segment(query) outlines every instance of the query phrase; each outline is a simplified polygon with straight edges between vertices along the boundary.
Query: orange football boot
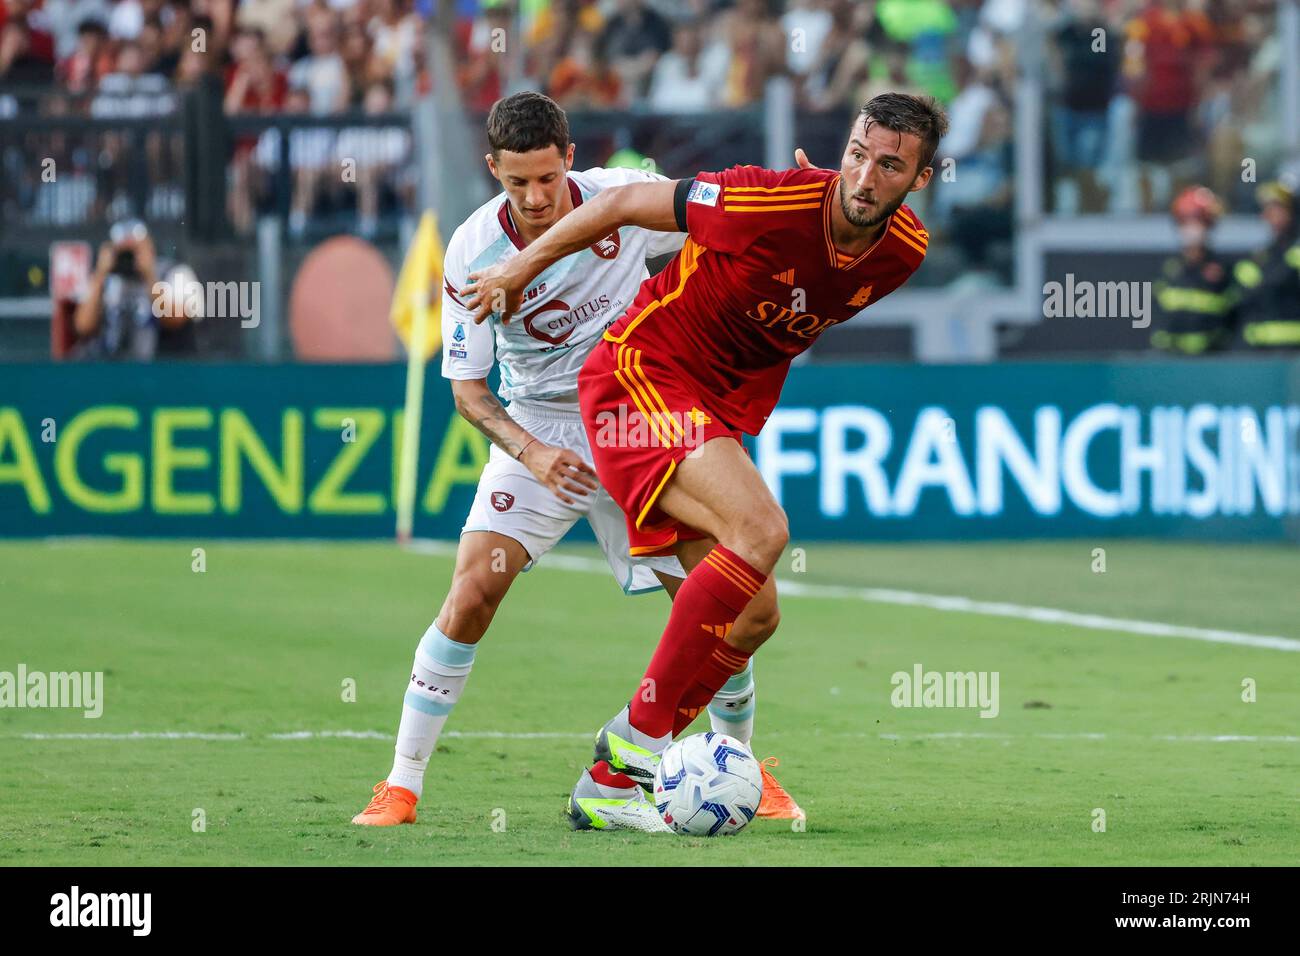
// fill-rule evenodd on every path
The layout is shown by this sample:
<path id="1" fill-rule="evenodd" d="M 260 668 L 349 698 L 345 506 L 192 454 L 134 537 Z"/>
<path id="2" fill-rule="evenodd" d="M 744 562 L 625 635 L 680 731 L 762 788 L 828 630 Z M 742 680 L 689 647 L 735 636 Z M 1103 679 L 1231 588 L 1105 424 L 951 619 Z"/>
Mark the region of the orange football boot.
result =
<path id="1" fill-rule="evenodd" d="M 757 813 L 757 817 L 773 819 L 806 819 L 806 814 L 770 772 L 769 767 L 779 766 L 779 760 L 775 757 L 769 757 L 760 762 L 763 787 L 762 798 Z"/>
<path id="2" fill-rule="evenodd" d="M 375 795 L 364 810 L 352 818 L 352 824 L 375 826 L 390 826 L 416 822 L 416 812 L 415 807 L 418 800 L 415 794 L 405 788 L 388 785 L 387 780 L 382 780 L 372 788 Z"/>

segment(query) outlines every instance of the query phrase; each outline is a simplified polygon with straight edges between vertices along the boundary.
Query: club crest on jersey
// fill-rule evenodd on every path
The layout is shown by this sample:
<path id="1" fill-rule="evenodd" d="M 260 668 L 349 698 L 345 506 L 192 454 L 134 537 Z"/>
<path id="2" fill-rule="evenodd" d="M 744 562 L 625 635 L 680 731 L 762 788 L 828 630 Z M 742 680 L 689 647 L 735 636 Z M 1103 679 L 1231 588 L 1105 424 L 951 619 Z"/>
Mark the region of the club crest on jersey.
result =
<path id="1" fill-rule="evenodd" d="M 512 507 L 515 501 L 515 497 L 510 493 L 502 491 L 495 491 L 491 493 L 491 502 L 495 510 L 499 512 L 506 512 Z"/>
<path id="2" fill-rule="evenodd" d="M 716 184 L 708 183 L 697 180 L 692 183 L 688 191 L 687 198 L 687 203 L 696 203 L 708 206 L 716 206 L 720 191 L 720 187 Z"/>
<path id="3" fill-rule="evenodd" d="M 869 284 L 858 289 L 858 292 L 846 303 L 850 307 L 864 307 L 870 302 L 873 286 Z"/>
<path id="4" fill-rule="evenodd" d="M 619 234 L 616 229 L 613 233 L 591 245 L 591 250 L 598 256 L 607 260 L 613 260 L 618 256 L 621 245 Z"/>

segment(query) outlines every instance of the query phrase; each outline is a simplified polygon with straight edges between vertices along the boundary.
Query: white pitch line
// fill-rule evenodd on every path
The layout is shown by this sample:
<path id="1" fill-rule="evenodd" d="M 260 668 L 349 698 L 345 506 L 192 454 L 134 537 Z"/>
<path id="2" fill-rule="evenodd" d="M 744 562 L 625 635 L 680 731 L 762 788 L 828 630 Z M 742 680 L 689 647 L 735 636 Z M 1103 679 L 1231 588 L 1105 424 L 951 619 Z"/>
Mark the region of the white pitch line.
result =
<path id="1" fill-rule="evenodd" d="M 979 740 L 1013 740 L 1030 738 L 1044 740 L 1110 740 L 1133 739 L 1185 743 L 1238 742 L 1257 743 L 1300 743 L 1300 736 L 1282 735 L 1138 735 L 1095 733 L 1040 733 L 1022 734 L 971 732 L 940 732 L 935 733 L 901 734 L 878 734 L 879 739 L 891 741 L 964 739 Z"/>
<path id="2" fill-rule="evenodd" d="M 258 735 L 235 733 L 162 731 L 158 732 L 98 733 L 85 732 L 47 733 L 36 732 L 0 735 L 4 739 L 47 740 L 106 740 L 110 741 L 163 740 L 235 741 L 253 739 L 292 741 L 319 739 L 353 739 L 394 741 L 394 736 L 390 733 L 368 730 L 329 730 L 319 731 L 301 730 Z M 553 739 L 586 740 L 592 738 L 592 733 L 554 732 L 458 731 L 442 732 L 441 738 L 488 739 Z"/>
<path id="3" fill-rule="evenodd" d="M 1157 637 L 1176 637 L 1218 643 L 1300 652 L 1300 639 L 1196 627 L 1133 619 L 1116 618 L 1043 607 L 1019 605 L 1005 602 L 986 602 L 963 597 L 874 588 L 838 588 L 778 580 L 778 587 L 783 593 L 793 596 L 854 598 L 868 602 L 915 606 L 946 612 L 968 613 L 1011 618 L 1090 629 L 1128 633 Z"/>
<path id="4" fill-rule="evenodd" d="M 1171 637 L 1294 652 L 1300 652 L 1300 639 L 1121 618 L 1003 602 L 982 601 L 964 597 L 879 588 L 866 588 L 812 584 L 779 578 L 777 583 L 780 596 L 848 600 L 918 607 L 944 612 L 976 614 L 1156 637 Z M 548 554 L 540 566 L 590 573 L 610 573 L 604 561 L 574 555 Z M 455 554 L 455 545 L 450 542 L 421 539 L 408 545 L 415 552 L 444 556 Z"/>
<path id="5" fill-rule="evenodd" d="M 1263 736 L 1241 735 L 1186 735 L 1182 736 L 1168 735 L 1161 735 L 1151 739 L 1181 742 L 1300 742 L 1300 736 Z"/>
<path id="6" fill-rule="evenodd" d="M 904 734 L 833 733 L 824 736 L 839 739 L 859 739 L 874 738 L 884 741 L 933 740 L 1081 740 L 1098 741 L 1132 739 L 1181 743 L 1300 743 L 1300 735 L 1148 735 L 1093 733 L 1032 733 L 1022 734 L 956 731 Z M 394 740 L 393 734 L 370 730 L 301 730 L 258 735 L 235 733 L 170 732 L 93 733 L 31 733 L 0 735 L 5 739 L 17 739 L 51 741 L 72 740 L 144 741 L 159 740 L 245 741 L 252 740 L 298 741 L 324 739 Z M 589 740 L 592 734 L 585 732 L 448 731 L 441 734 L 442 738 L 528 740 L 545 739 L 568 740 Z M 777 730 L 763 735 L 767 737 L 789 736 Z"/>
<path id="7" fill-rule="evenodd" d="M 5 736 L 28 740 L 112 740 L 119 741 L 142 740 L 184 740 L 233 741 L 250 739 L 243 733 L 176 732 L 143 732 L 137 731 L 128 733 L 25 733 Z"/>
<path id="8" fill-rule="evenodd" d="M 592 733 L 476 731 L 444 731 L 439 738 L 496 739 L 591 739 Z M 393 734 L 374 731 L 343 731 L 300 731 L 269 734 L 266 739 L 283 740 L 297 740 L 334 738 L 395 740 Z"/>
<path id="9" fill-rule="evenodd" d="M 392 735 L 373 731 L 362 731 L 343 730 L 339 731 L 299 731 L 267 734 L 267 739 L 278 740 L 292 740 L 325 739 L 332 738 L 393 740 Z"/>

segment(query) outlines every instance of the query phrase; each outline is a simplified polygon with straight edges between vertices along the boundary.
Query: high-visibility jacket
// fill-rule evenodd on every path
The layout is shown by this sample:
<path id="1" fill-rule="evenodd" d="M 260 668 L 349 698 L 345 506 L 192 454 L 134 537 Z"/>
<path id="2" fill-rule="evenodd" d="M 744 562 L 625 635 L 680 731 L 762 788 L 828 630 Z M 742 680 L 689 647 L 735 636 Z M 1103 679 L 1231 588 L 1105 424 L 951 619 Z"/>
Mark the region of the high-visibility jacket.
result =
<path id="1" fill-rule="evenodd" d="M 1293 234 L 1276 239 L 1268 246 L 1236 264 L 1233 275 L 1240 316 L 1241 336 L 1246 345 L 1252 348 L 1265 349 L 1285 348 L 1300 349 L 1300 234 Z"/>
<path id="2" fill-rule="evenodd" d="M 1200 354 L 1225 345 L 1229 339 L 1232 325 L 1234 300 L 1231 274 L 1225 263 L 1211 252 L 1203 258 L 1194 261 L 1182 255 L 1168 258 L 1164 264 L 1162 278 L 1154 284 L 1155 320 L 1150 341 L 1157 348 L 1184 354 Z"/>

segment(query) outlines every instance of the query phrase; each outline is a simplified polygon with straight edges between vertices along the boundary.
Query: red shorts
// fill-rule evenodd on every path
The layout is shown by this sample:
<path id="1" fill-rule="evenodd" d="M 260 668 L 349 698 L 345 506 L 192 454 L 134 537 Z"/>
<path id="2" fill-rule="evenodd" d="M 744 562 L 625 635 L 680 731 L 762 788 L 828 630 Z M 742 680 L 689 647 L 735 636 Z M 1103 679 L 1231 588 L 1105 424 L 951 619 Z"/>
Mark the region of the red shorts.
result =
<path id="1" fill-rule="evenodd" d="M 626 514 L 631 556 L 671 554 L 676 542 L 701 539 L 705 534 L 680 522 L 658 509 L 654 503 L 682 460 L 713 438 L 726 435 L 740 443 L 742 434 L 711 415 L 697 385 L 631 343 L 617 344 L 603 338 L 587 359 L 578 376 L 580 406 L 596 470 L 602 484 Z"/>

